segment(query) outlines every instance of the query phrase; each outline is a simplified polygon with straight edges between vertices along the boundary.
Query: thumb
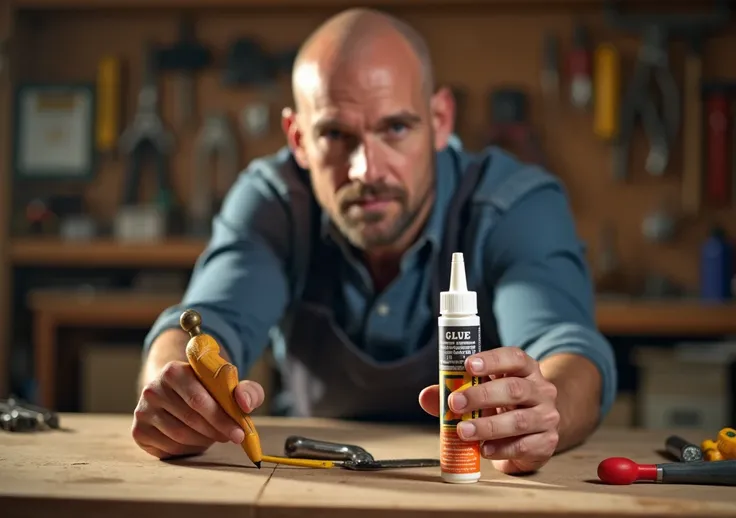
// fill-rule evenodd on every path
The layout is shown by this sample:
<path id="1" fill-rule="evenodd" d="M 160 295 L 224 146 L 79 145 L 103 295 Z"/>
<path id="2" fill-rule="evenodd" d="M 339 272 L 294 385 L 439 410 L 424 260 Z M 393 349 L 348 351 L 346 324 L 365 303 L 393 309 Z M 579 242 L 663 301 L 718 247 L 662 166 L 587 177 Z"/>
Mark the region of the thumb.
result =
<path id="1" fill-rule="evenodd" d="M 423 410 L 434 417 L 439 417 L 439 385 L 431 385 L 422 390 L 419 395 L 419 403 Z"/>
<path id="2" fill-rule="evenodd" d="M 239 406 L 244 412 L 249 413 L 261 406 L 265 398 L 265 393 L 263 387 L 257 382 L 249 380 L 240 381 L 234 392 L 234 397 Z"/>

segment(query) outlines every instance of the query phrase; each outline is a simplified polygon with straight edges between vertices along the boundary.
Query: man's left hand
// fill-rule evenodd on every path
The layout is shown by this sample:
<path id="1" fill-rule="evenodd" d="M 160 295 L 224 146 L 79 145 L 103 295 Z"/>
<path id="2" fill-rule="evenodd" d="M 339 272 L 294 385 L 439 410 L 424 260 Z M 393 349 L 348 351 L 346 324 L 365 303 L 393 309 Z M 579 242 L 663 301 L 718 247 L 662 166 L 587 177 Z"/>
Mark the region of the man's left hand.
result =
<path id="1" fill-rule="evenodd" d="M 497 470 L 507 473 L 535 472 L 550 460 L 558 444 L 558 428 L 560 416 L 556 406 L 557 391 L 556 386 L 544 378 L 540 370 L 539 363 L 517 347 L 500 347 L 468 357 L 465 363 L 466 370 L 471 374 L 483 378 L 481 384 L 453 394 L 449 397 L 450 410 L 459 415 L 476 410 L 481 410 L 481 417 L 461 422 L 457 429 L 460 439 L 471 441 L 481 441 L 481 454 L 492 461 Z M 437 384 L 424 389 L 419 396 L 419 402 L 423 409 L 433 416 L 439 416 L 439 388 Z"/>

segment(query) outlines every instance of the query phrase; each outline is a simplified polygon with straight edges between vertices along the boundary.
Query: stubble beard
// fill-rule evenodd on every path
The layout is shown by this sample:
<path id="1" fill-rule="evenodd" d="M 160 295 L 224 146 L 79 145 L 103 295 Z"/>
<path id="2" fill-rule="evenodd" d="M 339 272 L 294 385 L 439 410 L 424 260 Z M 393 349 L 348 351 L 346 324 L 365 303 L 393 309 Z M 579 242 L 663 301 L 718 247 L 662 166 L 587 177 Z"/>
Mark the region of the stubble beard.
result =
<path id="1" fill-rule="evenodd" d="M 399 206 L 400 210 L 393 223 L 386 230 L 370 229 L 375 225 L 380 225 L 383 219 L 390 216 L 379 214 L 370 214 L 365 216 L 358 221 L 352 221 L 343 214 L 335 223 L 340 231 L 354 247 L 364 251 L 372 249 L 391 246 L 399 240 L 417 219 L 432 195 L 435 186 L 434 167 L 434 160 L 430 164 L 431 171 L 425 191 L 413 206 L 409 207 L 405 198 L 395 201 Z"/>

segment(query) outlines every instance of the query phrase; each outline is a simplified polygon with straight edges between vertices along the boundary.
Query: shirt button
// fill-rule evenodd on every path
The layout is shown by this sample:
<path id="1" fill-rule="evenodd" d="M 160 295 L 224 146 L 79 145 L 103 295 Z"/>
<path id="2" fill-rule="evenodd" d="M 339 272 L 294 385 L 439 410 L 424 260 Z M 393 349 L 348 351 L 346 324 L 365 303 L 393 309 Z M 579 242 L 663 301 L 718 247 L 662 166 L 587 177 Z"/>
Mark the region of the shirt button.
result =
<path id="1" fill-rule="evenodd" d="M 381 316 L 386 316 L 389 314 L 390 310 L 389 306 L 387 304 L 383 303 L 377 306 L 377 313 Z"/>

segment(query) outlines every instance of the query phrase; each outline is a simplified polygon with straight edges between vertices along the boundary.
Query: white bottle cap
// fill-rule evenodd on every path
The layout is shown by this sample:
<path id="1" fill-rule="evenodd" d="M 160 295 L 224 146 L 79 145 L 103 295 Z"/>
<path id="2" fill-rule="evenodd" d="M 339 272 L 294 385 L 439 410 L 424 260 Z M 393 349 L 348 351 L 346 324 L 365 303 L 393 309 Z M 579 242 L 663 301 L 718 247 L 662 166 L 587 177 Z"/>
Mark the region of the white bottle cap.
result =
<path id="1" fill-rule="evenodd" d="M 443 291 L 440 295 L 440 313 L 443 315 L 475 315 L 477 312 L 477 299 L 476 292 L 467 290 L 467 285 L 463 255 L 462 253 L 453 253 L 452 258 L 449 291 Z"/>

